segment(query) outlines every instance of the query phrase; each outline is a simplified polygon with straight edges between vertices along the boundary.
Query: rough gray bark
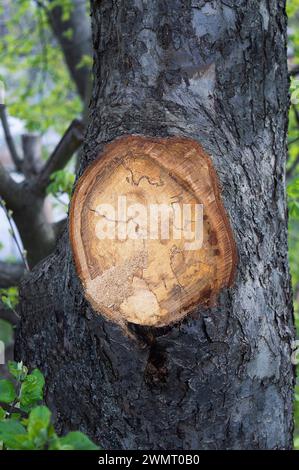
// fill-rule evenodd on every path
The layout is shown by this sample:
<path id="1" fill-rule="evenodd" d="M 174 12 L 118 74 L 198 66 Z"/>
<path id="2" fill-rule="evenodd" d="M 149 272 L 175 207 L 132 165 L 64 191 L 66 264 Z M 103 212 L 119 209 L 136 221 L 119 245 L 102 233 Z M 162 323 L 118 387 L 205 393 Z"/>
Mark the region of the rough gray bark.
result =
<path id="1" fill-rule="evenodd" d="M 290 360 L 293 329 L 290 283 L 287 258 L 287 221 L 285 197 L 285 172 L 288 89 L 285 2 L 261 0 L 176 0 L 147 2 L 140 0 L 92 2 L 93 41 L 95 53 L 94 73 L 95 78 L 87 137 L 80 173 L 95 159 L 103 144 L 123 134 L 135 133 L 158 136 L 183 135 L 198 139 L 212 157 L 222 185 L 224 202 L 231 220 L 239 251 L 238 275 L 234 289 L 222 293 L 217 307 L 197 311 L 179 324 L 163 329 L 130 327 L 137 340 L 128 339 L 119 328 L 94 314 L 83 297 L 81 287 L 75 273 L 66 232 L 62 237 L 55 253 L 36 268 L 23 284 L 21 292 L 21 324 L 17 334 L 16 356 L 29 365 L 40 367 L 46 375 L 48 404 L 54 412 L 58 432 L 80 427 L 106 448 L 179 449 L 283 449 L 292 447 L 292 410 L 293 368 Z"/>

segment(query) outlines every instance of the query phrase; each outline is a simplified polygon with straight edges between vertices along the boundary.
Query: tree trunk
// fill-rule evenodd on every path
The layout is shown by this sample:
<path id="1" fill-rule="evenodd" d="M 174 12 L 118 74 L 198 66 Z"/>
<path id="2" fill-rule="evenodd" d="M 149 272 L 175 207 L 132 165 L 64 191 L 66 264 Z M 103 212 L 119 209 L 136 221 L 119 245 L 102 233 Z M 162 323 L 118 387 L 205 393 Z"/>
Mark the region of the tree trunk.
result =
<path id="1" fill-rule="evenodd" d="M 95 159 L 105 143 L 125 134 L 139 134 L 147 136 L 185 136 L 198 140 L 212 159 L 222 186 L 222 197 L 232 225 L 239 256 L 237 277 L 234 287 L 221 293 L 217 307 L 201 308 L 178 324 L 162 328 L 130 326 L 132 335 L 128 336 L 117 326 L 94 312 L 86 301 L 74 268 L 67 232 L 61 239 L 54 254 L 37 267 L 23 283 L 21 291 L 22 318 L 17 337 L 16 356 L 30 366 L 39 366 L 46 376 L 46 400 L 54 414 L 58 431 L 81 428 L 107 449 L 283 449 L 292 447 L 292 405 L 294 373 L 290 358 L 293 335 L 292 305 L 287 255 L 287 219 L 285 191 L 285 172 L 288 89 L 285 1 L 241 0 L 211 1 L 193 0 L 113 1 L 92 2 L 92 19 L 94 54 L 94 84 L 86 142 L 79 175 Z"/>

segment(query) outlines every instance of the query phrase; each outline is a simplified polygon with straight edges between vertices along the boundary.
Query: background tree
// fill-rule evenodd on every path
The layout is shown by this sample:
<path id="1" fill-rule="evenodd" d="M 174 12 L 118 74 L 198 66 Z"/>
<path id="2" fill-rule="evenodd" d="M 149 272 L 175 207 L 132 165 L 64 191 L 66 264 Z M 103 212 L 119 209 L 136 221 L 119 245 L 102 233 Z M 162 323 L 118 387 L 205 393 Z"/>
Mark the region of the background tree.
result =
<path id="1" fill-rule="evenodd" d="M 287 221 L 285 199 L 285 174 L 287 113 L 288 107 L 288 75 L 286 59 L 286 19 L 283 1 L 193 2 L 154 0 L 150 5 L 136 0 L 110 2 L 105 0 L 91 4 L 94 54 L 94 80 L 88 128 L 78 176 L 95 159 L 105 143 L 120 135 L 133 133 L 158 136 L 185 135 L 199 140 L 212 157 L 222 184 L 224 201 L 231 219 L 239 251 L 238 277 L 234 289 L 222 293 L 218 307 L 198 311 L 181 323 L 164 329 L 130 326 L 134 339 L 129 338 L 117 327 L 94 313 L 85 300 L 74 269 L 66 229 L 52 255 L 42 262 L 22 283 L 20 302 L 21 319 L 15 353 L 31 366 L 39 366 L 45 374 L 47 403 L 55 412 L 57 429 L 62 432 L 78 426 L 107 448 L 288 448 L 292 447 L 292 417 L 293 371 L 290 359 L 293 334 L 291 297 L 287 256 Z"/>
<path id="2" fill-rule="evenodd" d="M 0 116 L 6 140 L 16 171 L 21 174 L 22 182 L 18 185 L 0 162 L 0 195 L 4 200 L 19 231 L 31 267 L 53 251 L 62 223 L 55 225 L 49 223 L 44 204 L 51 175 L 64 167 L 79 148 L 83 139 L 84 120 L 90 93 L 90 80 L 89 65 L 91 48 L 90 39 L 90 24 L 87 14 L 87 4 L 79 0 L 74 2 L 68 0 L 58 1 L 32 2 L 28 0 L 18 0 L 17 7 L 11 8 L 8 4 L 2 14 L 9 19 L 5 22 L 2 46 L 0 52 L 3 57 L 4 77 L 11 113 L 25 120 L 28 133 L 22 136 L 22 153 L 20 154 L 9 128 L 5 104 L 0 106 Z M 64 134 L 50 156 L 43 162 L 39 137 L 50 127 Z M 0 286 L 6 287 L 10 271 L 11 281 L 15 281 L 17 266 L 3 265 L 4 275 L 0 276 Z M 15 84 L 11 74 L 14 71 L 20 78 Z M 67 69 L 73 79 L 74 85 L 69 82 Z M 83 120 L 78 119 L 81 110 L 83 114 Z M 24 68 L 28 72 L 24 74 L 20 71 Z M 29 30 L 33 34 L 27 37 Z M 22 266 L 18 273 L 22 275 Z M 53 39 L 53 32 L 58 42 Z M 17 64 L 17 57 L 22 64 Z"/>
<path id="3" fill-rule="evenodd" d="M 11 325 L 15 326 L 18 319 L 15 306 L 17 299 L 17 286 L 25 272 L 27 260 L 31 268 L 53 250 L 60 232 L 65 223 L 66 219 L 53 224 L 48 217 L 49 202 L 47 196 L 50 192 L 55 198 L 55 205 L 65 208 L 56 197 L 66 192 L 70 192 L 73 179 L 74 160 L 82 143 L 84 126 L 90 92 L 91 33 L 88 15 L 88 2 L 63 0 L 47 1 L 16 0 L 13 4 L 7 0 L 3 0 L 0 7 L 0 85 L 4 84 L 5 92 L 5 101 L 0 106 L 0 117 L 4 135 L 13 165 L 10 169 L 0 161 L 0 201 L 4 212 L 8 215 L 14 240 L 18 230 L 20 237 L 20 261 L 2 258 L 0 262 L 0 339 L 7 345 L 6 359 L 12 358 L 13 336 Z M 25 132 L 20 141 L 12 132 L 9 123 L 9 116 L 14 116 L 24 123 Z M 58 137 L 52 150 L 44 144 L 54 131 Z M 4 240 L 3 214 L 0 207 L 1 218 L 0 229 L 0 240 Z M 0 242 L 0 251 L 4 247 Z"/>

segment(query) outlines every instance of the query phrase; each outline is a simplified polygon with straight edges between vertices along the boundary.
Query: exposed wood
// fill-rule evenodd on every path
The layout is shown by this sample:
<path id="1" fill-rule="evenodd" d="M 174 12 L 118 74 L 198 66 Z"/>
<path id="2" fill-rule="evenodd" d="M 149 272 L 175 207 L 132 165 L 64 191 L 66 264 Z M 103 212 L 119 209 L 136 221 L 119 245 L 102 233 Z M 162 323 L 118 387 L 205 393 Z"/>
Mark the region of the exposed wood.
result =
<path id="1" fill-rule="evenodd" d="M 135 136 L 128 136 L 117 140 L 107 146 L 103 154 L 80 179 L 72 203 L 70 217 L 70 236 L 78 273 L 83 283 L 86 296 L 98 313 L 103 312 L 107 318 L 119 323 L 126 321 L 143 325 L 165 326 L 181 319 L 196 306 L 211 304 L 221 289 L 231 285 L 234 275 L 236 263 L 236 248 L 228 220 L 220 196 L 217 177 L 209 157 L 195 140 L 183 138 L 158 139 Z M 102 204 L 109 204 L 115 209 L 112 216 L 102 211 Z M 184 231 L 190 217 L 194 220 L 189 223 L 190 233 L 188 242 Z M 196 207 L 203 207 L 203 221 L 200 214 L 196 214 Z M 183 220 L 184 204 L 190 212 Z M 203 222 L 203 240 L 199 239 L 202 228 L 199 223 Z M 105 230 L 98 237 L 97 230 Z M 120 203 L 125 205 L 120 213 Z"/>

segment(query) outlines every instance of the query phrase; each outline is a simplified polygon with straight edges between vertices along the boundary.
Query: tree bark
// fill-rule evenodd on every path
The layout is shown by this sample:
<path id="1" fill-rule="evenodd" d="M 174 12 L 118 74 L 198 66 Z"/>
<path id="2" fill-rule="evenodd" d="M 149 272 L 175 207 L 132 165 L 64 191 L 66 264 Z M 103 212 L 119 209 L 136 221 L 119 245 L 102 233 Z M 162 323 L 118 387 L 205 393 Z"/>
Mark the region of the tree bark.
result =
<path id="1" fill-rule="evenodd" d="M 138 134 L 150 136 L 186 136 L 198 140 L 211 156 L 222 186 L 223 200 L 231 221 L 239 255 L 237 279 L 233 288 L 222 292 L 217 307 L 199 309 L 180 323 L 163 328 L 129 326 L 132 334 L 129 338 L 118 326 L 95 314 L 85 299 L 74 268 L 67 233 L 63 235 L 55 252 L 41 264 L 24 280 L 21 291 L 21 323 L 17 333 L 16 356 L 30 366 L 39 366 L 46 376 L 46 399 L 55 416 L 57 431 L 62 432 L 79 427 L 107 449 L 286 449 L 292 447 L 292 407 L 294 372 L 290 359 L 293 334 L 292 302 L 287 256 L 287 219 L 285 189 L 285 171 L 288 100 L 288 78 L 286 56 L 286 21 L 284 1 L 250 1 L 154 0 L 149 3 L 138 0 L 114 1 L 91 2 L 94 55 L 94 81 L 89 124 L 79 175 L 97 157 L 104 144 L 124 134 Z"/>

